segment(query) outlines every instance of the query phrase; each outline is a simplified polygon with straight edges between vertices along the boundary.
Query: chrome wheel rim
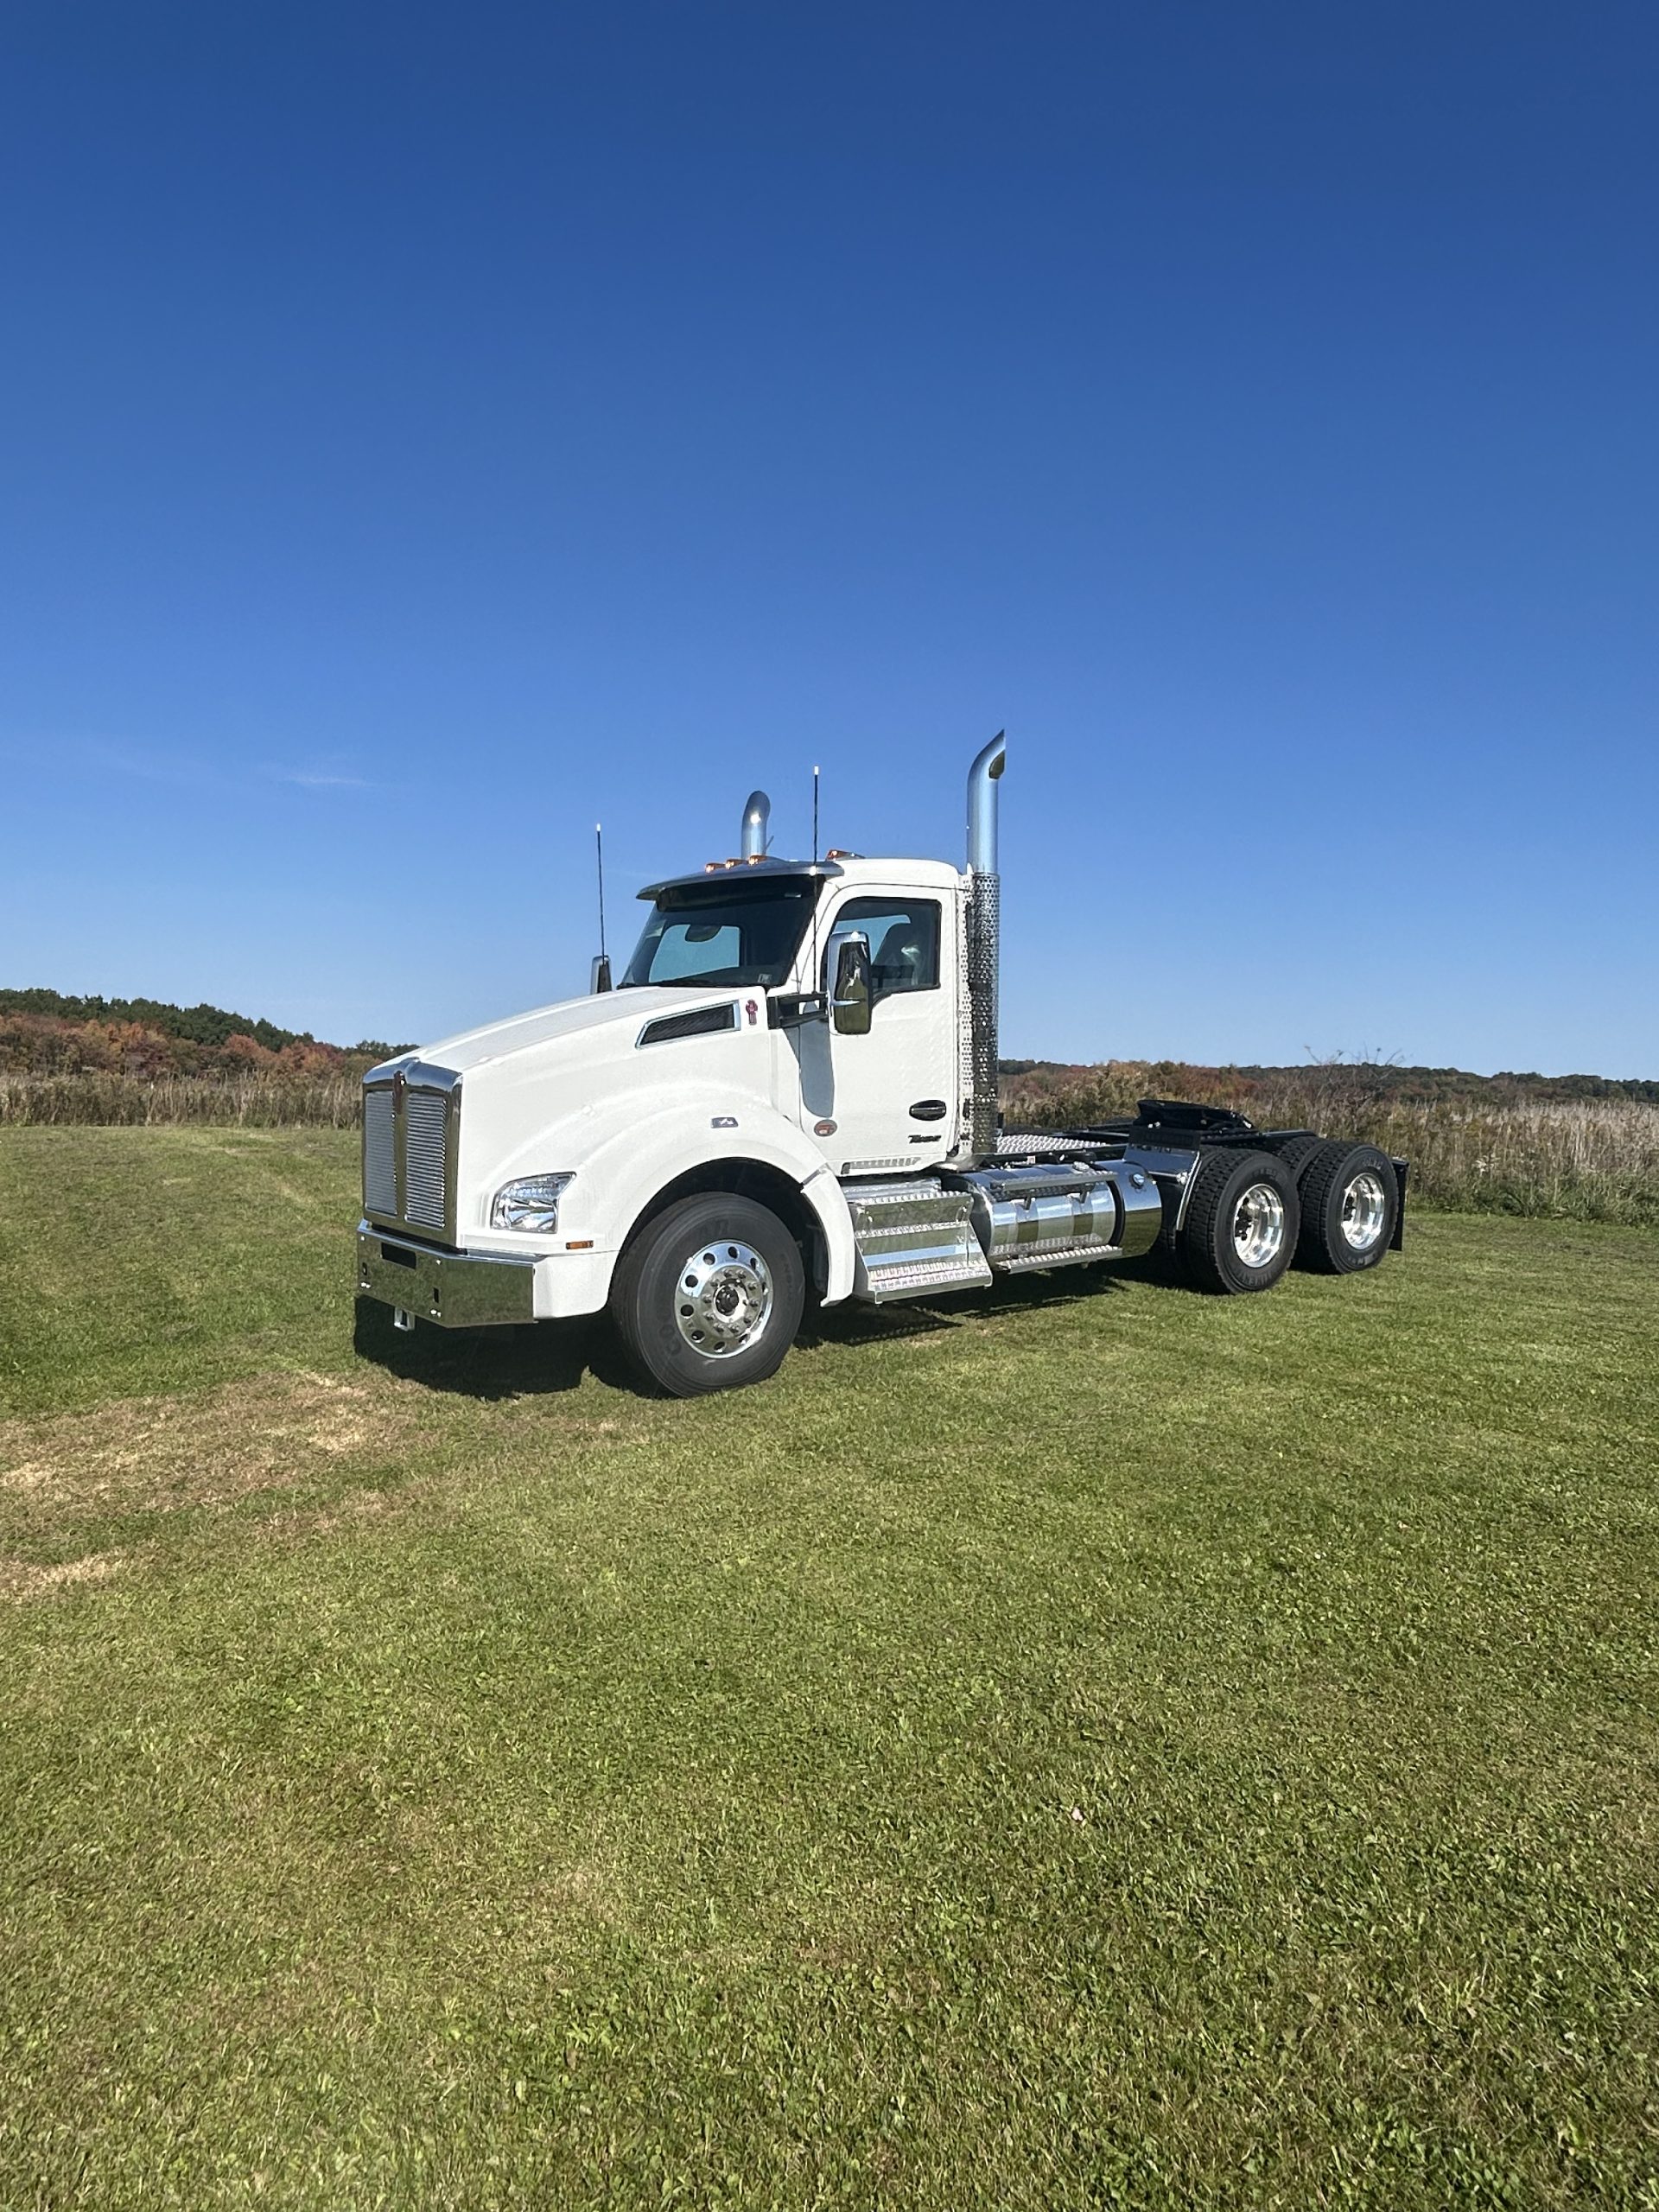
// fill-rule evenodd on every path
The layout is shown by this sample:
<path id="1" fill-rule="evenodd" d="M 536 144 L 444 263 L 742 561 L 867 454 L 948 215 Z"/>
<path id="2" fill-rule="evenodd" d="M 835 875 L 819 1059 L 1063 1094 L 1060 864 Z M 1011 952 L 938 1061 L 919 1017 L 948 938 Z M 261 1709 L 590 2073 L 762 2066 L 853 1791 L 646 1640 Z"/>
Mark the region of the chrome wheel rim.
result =
<path id="1" fill-rule="evenodd" d="M 1341 1232 L 1348 1249 L 1360 1253 L 1372 1248 L 1381 1236 L 1386 1217 L 1386 1196 L 1379 1178 L 1367 1170 L 1352 1178 L 1342 1193 Z"/>
<path id="2" fill-rule="evenodd" d="M 1235 1252 L 1242 1265 L 1255 1270 L 1270 1263 L 1283 1248 L 1286 1217 L 1282 1195 L 1268 1182 L 1258 1182 L 1249 1186 L 1240 1197 L 1233 1218 L 1232 1240 Z"/>
<path id="3" fill-rule="evenodd" d="M 768 1324 L 774 1303 L 773 1281 L 764 1258 L 753 1248 L 739 1241 L 721 1239 L 696 1246 L 679 1267 L 675 1287 L 675 1317 L 681 1338 L 699 1357 L 726 1359 L 758 1342 Z"/>

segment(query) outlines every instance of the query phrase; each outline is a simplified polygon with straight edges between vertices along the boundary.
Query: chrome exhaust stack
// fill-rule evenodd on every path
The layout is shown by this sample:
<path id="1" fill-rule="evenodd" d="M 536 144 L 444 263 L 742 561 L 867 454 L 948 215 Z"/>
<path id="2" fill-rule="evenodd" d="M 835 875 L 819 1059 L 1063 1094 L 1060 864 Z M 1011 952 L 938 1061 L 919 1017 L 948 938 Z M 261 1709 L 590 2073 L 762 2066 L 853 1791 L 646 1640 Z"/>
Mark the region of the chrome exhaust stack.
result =
<path id="1" fill-rule="evenodd" d="M 1005 733 L 1001 732 L 976 756 L 969 772 L 967 793 L 968 864 L 969 880 L 967 940 L 967 971 L 970 1031 L 969 1145 L 976 1160 L 994 1158 L 998 1141 L 998 985 L 1000 948 L 1000 875 L 998 870 L 998 784 L 1006 766 Z"/>
<path id="2" fill-rule="evenodd" d="M 745 861 L 762 859 L 766 856 L 769 838 L 770 800 L 762 790 L 753 791 L 745 805 L 739 855 Z"/>

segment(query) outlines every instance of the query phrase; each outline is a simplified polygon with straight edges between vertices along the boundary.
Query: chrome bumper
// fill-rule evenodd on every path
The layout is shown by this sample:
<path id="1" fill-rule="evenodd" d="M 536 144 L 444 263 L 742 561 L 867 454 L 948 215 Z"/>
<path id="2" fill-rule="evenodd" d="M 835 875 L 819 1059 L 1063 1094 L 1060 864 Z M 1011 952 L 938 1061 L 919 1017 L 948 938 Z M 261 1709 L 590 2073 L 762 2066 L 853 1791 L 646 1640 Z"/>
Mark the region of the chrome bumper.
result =
<path id="1" fill-rule="evenodd" d="M 360 1223 L 358 1236 L 358 1292 L 393 1307 L 401 1326 L 416 1318 L 445 1327 L 474 1327 L 528 1322 L 535 1319 L 536 1260 L 530 1258 L 435 1252 L 427 1247 L 389 1236 Z"/>

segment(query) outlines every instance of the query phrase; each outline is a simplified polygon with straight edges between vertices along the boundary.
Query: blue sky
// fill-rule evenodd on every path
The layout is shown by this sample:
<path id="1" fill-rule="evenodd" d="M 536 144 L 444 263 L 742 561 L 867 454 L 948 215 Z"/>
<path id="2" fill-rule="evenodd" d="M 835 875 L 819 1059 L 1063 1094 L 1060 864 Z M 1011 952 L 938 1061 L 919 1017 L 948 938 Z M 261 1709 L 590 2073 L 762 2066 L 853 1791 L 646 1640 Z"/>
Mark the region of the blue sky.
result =
<path id="1" fill-rule="evenodd" d="M 0 40 L 0 981 L 227 1003 L 331 1037 L 419 1038 L 582 988 L 593 942 L 592 824 L 605 820 L 614 942 L 632 936 L 633 885 L 730 849 L 750 785 L 771 790 L 779 846 L 806 847 L 811 765 L 823 763 L 825 841 L 959 858 L 966 761 L 1006 723 L 1004 1050 L 1030 1055 L 1285 1060 L 1340 1049 L 1440 1064 L 1659 1075 L 1655 393 L 1659 391 L 1659 17 L 1650 6 L 1166 4 L 785 6 L 715 0 L 583 7 L 13 3 Z"/>

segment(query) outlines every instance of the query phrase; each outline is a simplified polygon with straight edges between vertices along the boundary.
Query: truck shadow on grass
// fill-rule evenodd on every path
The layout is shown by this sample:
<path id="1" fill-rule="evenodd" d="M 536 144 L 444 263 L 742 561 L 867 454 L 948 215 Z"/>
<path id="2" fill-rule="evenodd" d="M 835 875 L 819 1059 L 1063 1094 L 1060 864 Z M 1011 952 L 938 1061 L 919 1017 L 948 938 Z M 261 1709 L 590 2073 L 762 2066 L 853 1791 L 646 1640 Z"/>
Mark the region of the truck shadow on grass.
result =
<path id="1" fill-rule="evenodd" d="M 581 1320 L 464 1331 L 418 1326 L 410 1332 L 395 1329 L 387 1307 L 367 1299 L 357 1300 L 353 1346 L 358 1356 L 398 1378 L 433 1389 L 486 1402 L 572 1391 L 590 1374 L 605 1385 L 642 1396 L 658 1395 L 630 1368 L 606 1315 Z M 850 1302 L 807 1312 L 792 1350 L 810 1352 L 952 1331 L 969 1323 L 1093 1300 L 1118 1287 L 1121 1277 L 1160 1280 L 1147 1262 L 1108 1269 L 1079 1269 L 1004 1278 L 990 1291 L 969 1291 L 935 1300 L 906 1301 L 878 1307 Z"/>
<path id="2" fill-rule="evenodd" d="M 919 1299 L 876 1307 L 851 1301 L 809 1312 L 796 1338 L 797 1349 L 814 1350 L 838 1345 L 859 1345 L 916 1335 L 935 1333 L 1024 1312 L 1058 1308 L 1092 1300 L 1120 1288 L 1124 1279 L 1163 1280 L 1148 1263 L 1135 1262 L 1099 1268 L 1078 1268 L 998 1278 L 991 1289 L 970 1289 L 935 1300 Z"/>
<path id="3" fill-rule="evenodd" d="M 554 1325 L 540 1324 L 469 1330 L 445 1330 L 419 1324 L 410 1332 L 394 1328 L 389 1309 L 372 1300 L 359 1299 L 352 1340 L 356 1355 L 396 1377 L 429 1389 L 487 1402 L 575 1390 L 588 1373 L 617 1388 L 631 1388 L 632 1377 L 604 1316 Z"/>

